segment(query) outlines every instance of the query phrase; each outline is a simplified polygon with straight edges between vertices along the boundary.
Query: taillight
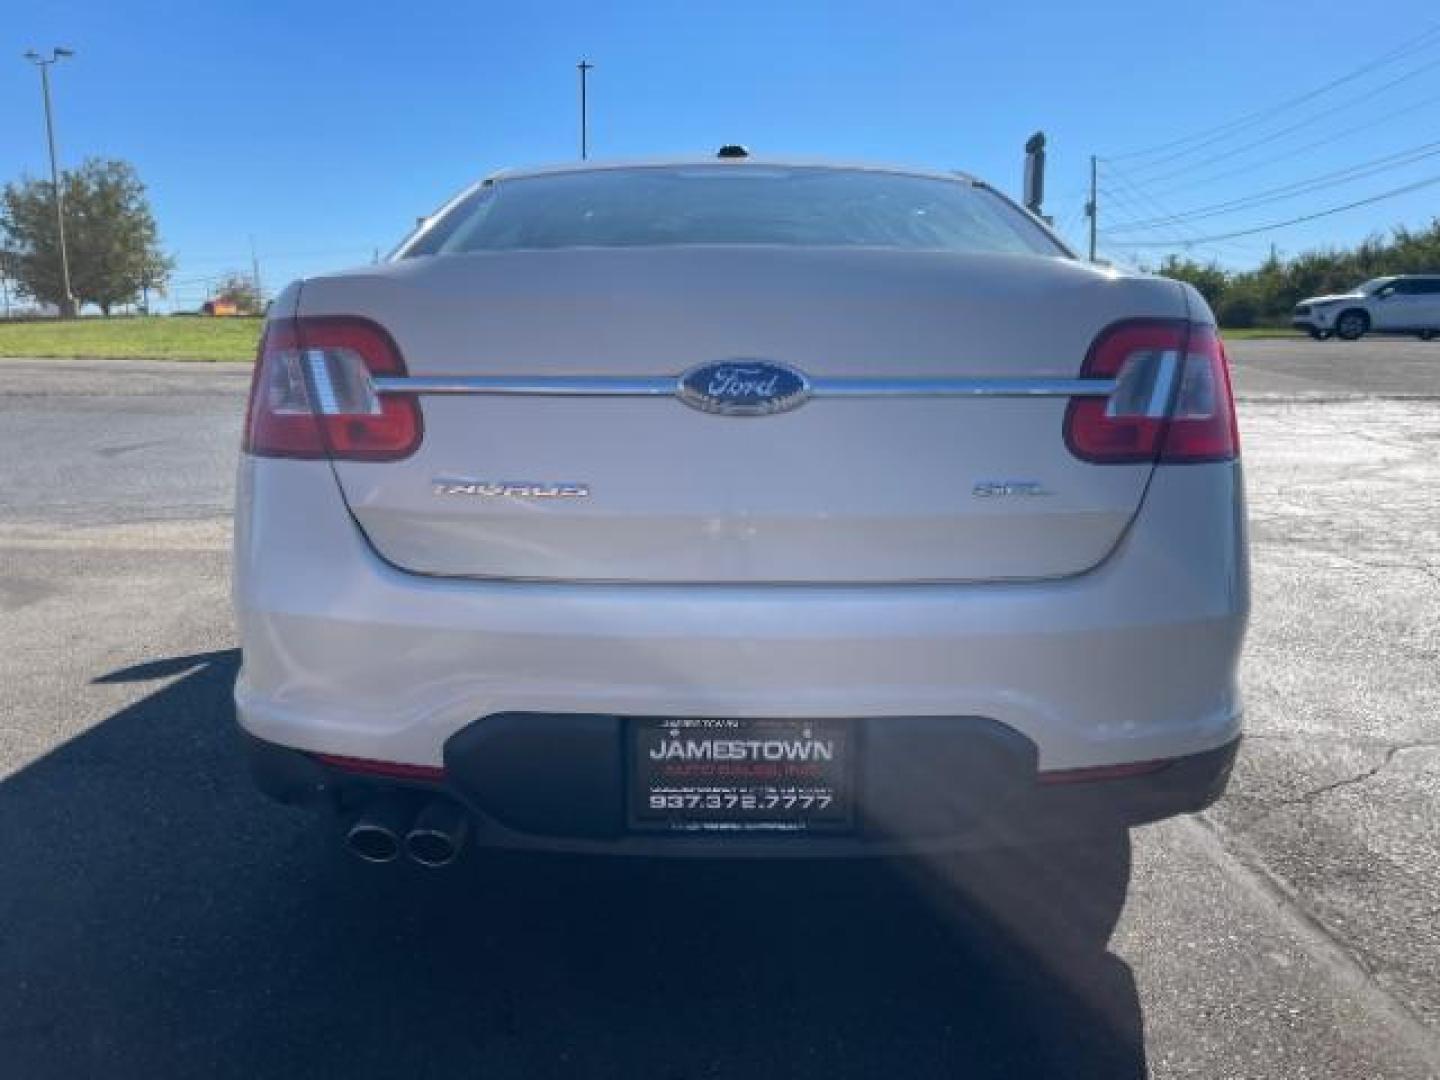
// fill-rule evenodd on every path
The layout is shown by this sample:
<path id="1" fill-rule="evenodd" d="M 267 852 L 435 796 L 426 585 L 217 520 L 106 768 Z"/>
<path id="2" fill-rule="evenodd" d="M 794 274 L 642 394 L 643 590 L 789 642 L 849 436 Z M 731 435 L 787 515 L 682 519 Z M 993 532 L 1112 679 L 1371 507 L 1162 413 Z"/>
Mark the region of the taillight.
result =
<path id="1" fill-rule="evenodd" d="M 1213 327 L 1176 320 L 1134 320 L 1111 325 L 1094 341 L 1082 369 L 1082 377 L 1114 379 L 1117 387 L 1109 397 L 1074 398 L 1067 409 L 1064 432 L 1067 445 L 1082 460 L 1104 464 L 1153 462 L 1182 463 L 1232 460 L 1238 455 L 1238 437 L 1227 363 L 1223 347 Z"/>
<path id="2" fill-rule="evenodd" d="M 1193 325 L 1190 332 L 1188 352 L 1168 424 L 1160 461 L 1176 463 L 1232 460 L 1239 455 L 1239 436 L 1226 352 L 1214 326 Z"/>
<path id="3" fill-rule="evenodd" d="M 411 395 L 377 394 L 373 377 L 406 374 L 402 356 L 390 335 L 374 321 L 355 317 L 277 319 L 266 327 L 252 384 L 243 448 L 250 453 L 263 456 L 385 461 L 406 457 L 418 447 L 423 432 L 418 402 Z"/>

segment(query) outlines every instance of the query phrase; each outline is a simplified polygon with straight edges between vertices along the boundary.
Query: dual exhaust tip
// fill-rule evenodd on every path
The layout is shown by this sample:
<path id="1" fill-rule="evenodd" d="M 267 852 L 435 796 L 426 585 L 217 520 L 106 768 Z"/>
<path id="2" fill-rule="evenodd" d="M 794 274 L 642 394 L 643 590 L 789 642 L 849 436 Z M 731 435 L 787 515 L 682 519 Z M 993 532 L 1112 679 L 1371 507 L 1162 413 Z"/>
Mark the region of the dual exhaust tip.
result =
<path id="1" fill-rule="evenodd" d="M 452 800 L 438 797 L 425 804 L 418 813 L 414 813 L 412 802 L 398 795 L 386 795 L 368 803 L 350 823 L 345 835 L 345 845 L 352 854 L 363 861 L 376 864 L 393 862 L 404 852 L 415 863 L 430 868 L 441 868 L 454 862 L 463 849 L 470 826 L 469 812 Z"/>

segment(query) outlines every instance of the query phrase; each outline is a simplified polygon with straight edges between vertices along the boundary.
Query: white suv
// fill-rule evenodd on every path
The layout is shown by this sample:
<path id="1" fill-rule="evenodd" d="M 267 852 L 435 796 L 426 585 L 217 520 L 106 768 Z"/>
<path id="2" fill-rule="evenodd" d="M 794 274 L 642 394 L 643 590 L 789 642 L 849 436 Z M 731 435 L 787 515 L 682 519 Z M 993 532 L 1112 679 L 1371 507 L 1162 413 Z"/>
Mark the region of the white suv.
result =
<path id="1" fill-rule="evenodd" d="M 367 860 L 446 864 L 465 844 L 643 854 L 844 855 L 1010 843 L 1079 828 L 1119 827 L 1204 807 L 1223 789 L 1240 734 L 1236 668 L 1249 607 L 1245 522 L 1228 368 L 1210 311 L 1189 285 L 1084 264 L 1036 219 L 975 179 L 913 170 L 759 161 L 731 157 L 502 173 L 462 193 L 381 264 L 294 283 L 272 305 L 257 366 L 239 473 L 233 593 L 245 661 L 234 693 L 259 784 L 276 798 L 338 809 L 351 850 Z"/>
<path id="2" fill-rule="evenodd" d="M 1334 335 L 1345 340 L 1356 340 L 1368 333 L 1414 334 L 1426 341 L 1440 335 L 1440 275 L 1402 275 L 1373 278 L 1348 293 L 1315 297 L 1301 301 L 1294 309 L 1291 324 L 1322 340 Z"/>

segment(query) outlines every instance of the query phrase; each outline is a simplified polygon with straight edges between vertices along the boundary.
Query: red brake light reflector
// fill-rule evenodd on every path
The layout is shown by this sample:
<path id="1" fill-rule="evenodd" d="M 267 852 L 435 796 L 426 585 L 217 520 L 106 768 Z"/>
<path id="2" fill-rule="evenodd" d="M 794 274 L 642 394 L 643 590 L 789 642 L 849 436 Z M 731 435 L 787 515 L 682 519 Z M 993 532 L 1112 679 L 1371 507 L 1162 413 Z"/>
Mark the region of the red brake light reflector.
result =
<path id="1" fill-rule="evenodd" d="M 442 781 L 446 775 L 443 767 L 419 765 L 407 763 L 390 762 L 319 753 L 315 753 L 314 758 L 321 763 L 346 772 L 397 779 L 432 781 Z"/>
<path id="2" fill-rule="evenodd" d="M 1043 785 L 1060 785 L 1120 779 L 1157 772 L 1172 764 L 1174 759 L 1159 759 L 1157 760 L 1061 770 L 1044 771 L 1037 773 L 1037 782 Z"/>

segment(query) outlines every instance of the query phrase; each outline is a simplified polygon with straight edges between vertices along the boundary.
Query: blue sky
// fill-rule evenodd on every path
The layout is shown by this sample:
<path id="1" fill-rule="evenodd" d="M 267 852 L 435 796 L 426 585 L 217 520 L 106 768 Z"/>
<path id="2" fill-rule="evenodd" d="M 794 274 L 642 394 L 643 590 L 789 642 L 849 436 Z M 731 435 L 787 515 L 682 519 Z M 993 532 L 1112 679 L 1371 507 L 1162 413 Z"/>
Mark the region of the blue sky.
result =
<path id="1" fill-rule="evenodd" d="M 1308 91 L 1407 44 L 1415 50 L 1314 99 L 1168 163 L 1161 154 L 1107 165 L 1101 222 L 1114 225 L 1217 204 L 1440 141 L 1440 36 L 1434 3 L 1396 0 L 1365 21 L 1353 3 L 1210 0 L 1205 4 L 747 2 L 654 4 L 553 1 L 541 4 L 262 2 L 215 5 L 99 0 L 45 0 L 11 7 L 0 31 L 0 179 L 47 168 L 37 76 L 20 55 L 27 47 L 71 46 L 78 54 L 55 72 L 58 133 L 64 163 L 95 155 L 130 159 L 149 186 L 165 245 L 177 258 L 175 302 L 198 304 L 206 277 L 248 265 L 253 235 L 267 290 L 299 275 L 363 261 L 394 243 L 412 222 L 469 180 L 501 166 L 567 159 L 577 155 L 576 59 L 591 58 L 592 157 L 699 151 L 737 140 L 757 151 L 830 155 L 962 168 L 1017 190 L 1023 141 L 1038 127 L 1048 132 L 1051 147 L 1048 209 L 1077 243 L 1089 153 L 1111 157 L 1208 130 Z M 1244 266 L 1276 244 L 1282 253 L 1353 240 L 1396 223 L 1423 224 L 1440 211 L 1440 184 L 1399 198 L 1272 233 L 1194 246 L 1192 254 Z M 1440 175 L 1440 155 L 1256 208 L 1187 223 L 1184 232 L 1201 237 L 1292 217 Z M 1101 237 L 1113 256 L 1136 256 L 1117 241 L 1175 235 L 1153 227 Z"/>

